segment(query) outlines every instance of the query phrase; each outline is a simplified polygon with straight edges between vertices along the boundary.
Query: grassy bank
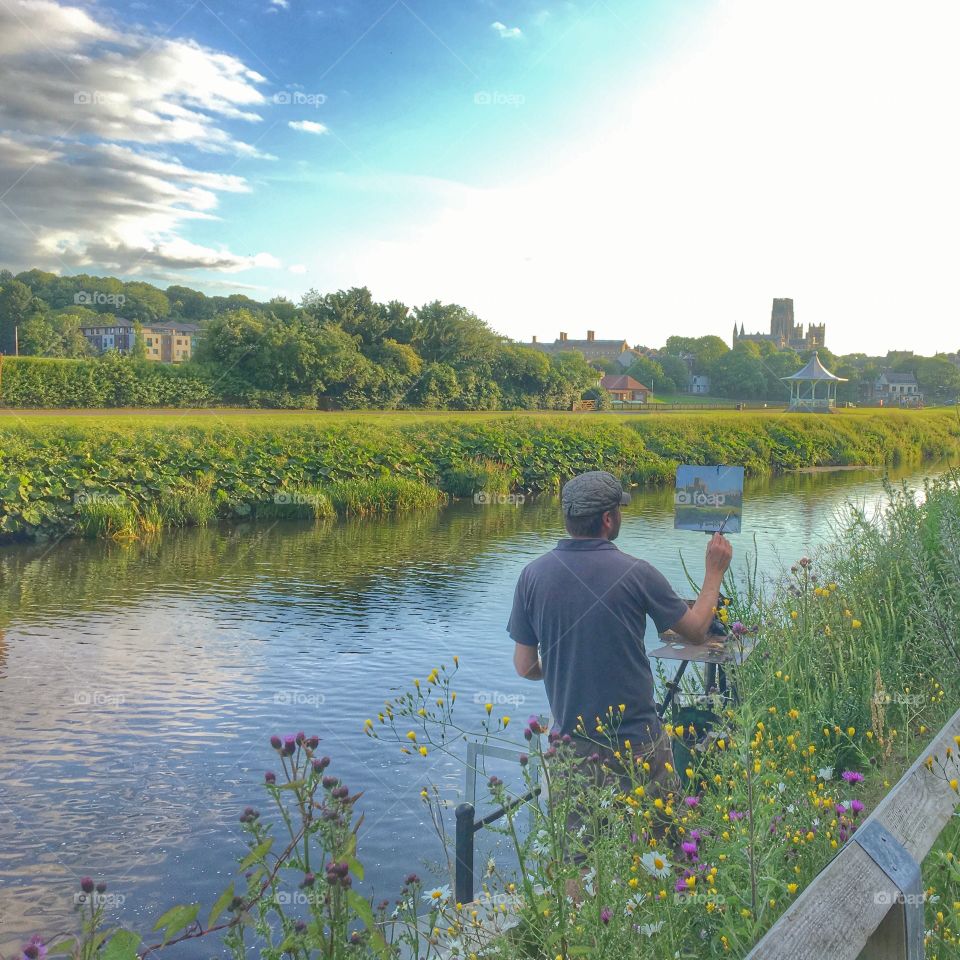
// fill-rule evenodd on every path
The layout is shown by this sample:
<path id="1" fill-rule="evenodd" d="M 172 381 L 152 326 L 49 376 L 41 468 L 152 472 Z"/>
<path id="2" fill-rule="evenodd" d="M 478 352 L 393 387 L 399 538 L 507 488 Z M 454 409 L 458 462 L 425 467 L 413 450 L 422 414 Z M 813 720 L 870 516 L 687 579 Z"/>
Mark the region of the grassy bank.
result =
<path id="1" fill-rule="evenodd" d="M 375 414 L 41 416 L 0 418 L 0 537 L 81 535 L 130 538 L 171 526 L 206 524 L 215 518 L 360 515 L 378 515 L 440 505 L 449 497 L 467 497 L 479 492 L 548 491 L 583 469 L 608 469 L 630 484 L 669 483 L 678 462 L 743 464 L 752 475 L 806 466 L 894 463 L 948 455 L 960 451 L 960 417 L 955 410 L 917 412 L 853 411 L 826 417 L 749 412 L 651 415 L 554 415 L 550 416 Z"/>

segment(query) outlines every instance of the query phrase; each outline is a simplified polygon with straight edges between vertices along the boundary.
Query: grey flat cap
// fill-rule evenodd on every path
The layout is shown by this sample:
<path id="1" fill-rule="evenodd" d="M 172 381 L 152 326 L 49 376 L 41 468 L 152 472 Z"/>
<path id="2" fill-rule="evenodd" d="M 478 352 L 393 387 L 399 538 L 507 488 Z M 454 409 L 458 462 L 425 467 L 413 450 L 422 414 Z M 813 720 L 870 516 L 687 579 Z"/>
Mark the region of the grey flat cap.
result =
<path id="1" fill-rule="evenodd" d="M 590 471 L 574 477 L 563 486 L 561 499 L 563 512 L 566 516 L 584 516 L 598 513 L 631 503 L 631 496 L 624 491 L 619 480 L 609 472 L 601 471 Z"/>

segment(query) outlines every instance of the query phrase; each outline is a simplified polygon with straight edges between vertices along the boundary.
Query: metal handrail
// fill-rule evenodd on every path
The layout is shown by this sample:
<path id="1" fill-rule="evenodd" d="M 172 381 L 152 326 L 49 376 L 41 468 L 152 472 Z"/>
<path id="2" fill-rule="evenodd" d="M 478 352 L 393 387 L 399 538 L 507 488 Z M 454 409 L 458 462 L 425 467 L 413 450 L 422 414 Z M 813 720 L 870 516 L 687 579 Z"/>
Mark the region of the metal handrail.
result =
<path id="1" fill-rule="evenodd" d="M 514 799 L 477 820 L 475 803 L 476 795 L 476 761 L 479 756 L 494 756 L 503 759 L 519 759 L 523 753 L 494 746 L 473 742 L 468 743 L 466 801 L 457 806 L 455 813 L 455 865 L 454 890 L 456 903 L 468 903 L 474 899 L 475 879 L 474 855 L 475 851 L 474 839 L 477 832 L 542 794 L 542 788 L 539 784 L 523 795 Z M 536 758 L 531 758 L 531 769 L 536 772 L 540 768 Z"/>

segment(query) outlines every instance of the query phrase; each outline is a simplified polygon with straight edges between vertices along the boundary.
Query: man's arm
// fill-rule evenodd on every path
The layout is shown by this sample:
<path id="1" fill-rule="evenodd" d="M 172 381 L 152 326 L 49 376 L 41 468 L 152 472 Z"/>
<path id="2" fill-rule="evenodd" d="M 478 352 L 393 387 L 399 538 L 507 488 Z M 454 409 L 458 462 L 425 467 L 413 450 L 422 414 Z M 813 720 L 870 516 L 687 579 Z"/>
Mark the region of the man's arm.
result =
<path id="1" fill-rule="evenodd" d="M 515 642 L 514 661 L 515 669 L 520 676 L 533 681 L 542 679 L 543 675 L 537 646 Z"/>
<path id="2" fill-rule="evenodd" d="M 694 604 L 671 629 L 690 643 L 702 643 L 707 641 L 706 631 L 713 619 L 718 600 L 723 576 L 730 564 L 732 557 L 732 545 L 721 533 L 715 533 L 709 542 L 706 553 L 706 570 L 703 585 Z"/>

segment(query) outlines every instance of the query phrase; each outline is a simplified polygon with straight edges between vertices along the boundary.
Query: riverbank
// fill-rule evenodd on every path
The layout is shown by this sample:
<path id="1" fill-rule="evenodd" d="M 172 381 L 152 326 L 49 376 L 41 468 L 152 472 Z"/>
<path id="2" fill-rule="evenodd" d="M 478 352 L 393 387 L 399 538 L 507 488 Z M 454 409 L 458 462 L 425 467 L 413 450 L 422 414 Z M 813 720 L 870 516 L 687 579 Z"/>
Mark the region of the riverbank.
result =
<path id="1" fill-rule="evenodd" d="M 0 417 L 0 538 L 48 538 L 68 535 L 133 538 L 177 526 L 202 525 L 217 519 L 379 515 L 440 506 L 450 498 L 555 491 L 568 476 L 589 469 L 608 469 L 629 484 L 669 484 L 679 463 L 741 463 L 752 476 L 806 467 L 895 464 L 949 456 L 960 452 L 960 417 L 956 410 L 857 411 L 826 417 L 768 412 L 646 415 L 635 419 L 625 415 L 381 414 L 169 415 Z"/>

